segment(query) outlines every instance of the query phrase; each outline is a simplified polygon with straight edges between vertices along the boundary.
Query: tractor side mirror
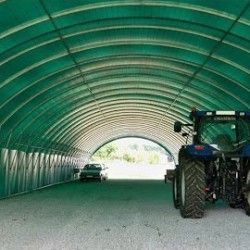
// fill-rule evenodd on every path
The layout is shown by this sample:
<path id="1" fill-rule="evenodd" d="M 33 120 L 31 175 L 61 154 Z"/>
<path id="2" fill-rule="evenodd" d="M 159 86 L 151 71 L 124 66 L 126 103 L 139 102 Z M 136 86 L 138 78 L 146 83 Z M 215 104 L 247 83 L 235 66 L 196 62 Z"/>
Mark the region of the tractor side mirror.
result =
<path id="1" fill-rule="evenodd" d="M 181 132 L 182 127 L 182 123 L 178 121 L 177 120 L 174 124 L 174 132 L 178 132 L 177 133 Z"/>

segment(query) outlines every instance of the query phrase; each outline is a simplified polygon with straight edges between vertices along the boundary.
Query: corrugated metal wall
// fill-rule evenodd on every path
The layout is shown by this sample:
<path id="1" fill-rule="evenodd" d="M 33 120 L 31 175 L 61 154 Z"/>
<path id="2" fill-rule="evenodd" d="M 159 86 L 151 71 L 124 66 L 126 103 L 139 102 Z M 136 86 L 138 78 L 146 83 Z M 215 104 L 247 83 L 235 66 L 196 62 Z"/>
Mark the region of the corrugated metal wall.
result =
<path id="1" fill-rule="evenodd" d="M 37 189 L 46 186 L 62 182 L 70 181 L 76 179 L 77 175 L 73 173 L 75 168 L 79 167 L 80 164 L 85 164 L 79 160 L 79 159 L 67 156 L 56 154 L 48 154 L 36 152 L 30 153 L 26 153 L 21 151 L 15 150 L 5 149 L 1 149 L 0 160 L 0 198 L 7 197 L 14 194 L 21 193 Z"/>

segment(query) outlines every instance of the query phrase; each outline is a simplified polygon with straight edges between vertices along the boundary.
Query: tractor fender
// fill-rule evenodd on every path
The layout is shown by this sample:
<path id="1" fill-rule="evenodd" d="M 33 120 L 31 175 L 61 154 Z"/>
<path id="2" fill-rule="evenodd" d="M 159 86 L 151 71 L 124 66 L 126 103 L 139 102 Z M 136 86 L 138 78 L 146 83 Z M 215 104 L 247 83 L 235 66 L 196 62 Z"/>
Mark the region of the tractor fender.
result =
<path id="1" fill-rule="evenodd" d="M 249 145 L 245 145 L 242 150 L 242 157 L 250 157 L 250 145 L 248 144 Z"/>
<path id="2" fill-rule="evenodd" d="M 195 157 L 211 157 L 213 156 L 213 152 L 212 148 L 208 145 L 199 145 L 189 144 L 191 145 L 186 145 L 186 146 L 185 150 L 187 155 Z"/>

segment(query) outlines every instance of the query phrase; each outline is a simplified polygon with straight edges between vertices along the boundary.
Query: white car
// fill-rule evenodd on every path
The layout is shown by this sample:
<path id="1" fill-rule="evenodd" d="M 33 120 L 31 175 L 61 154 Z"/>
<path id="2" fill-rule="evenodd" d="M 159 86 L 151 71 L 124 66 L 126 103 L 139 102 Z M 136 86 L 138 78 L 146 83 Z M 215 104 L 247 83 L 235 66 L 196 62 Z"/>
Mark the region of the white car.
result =
<path id="1" fill-rule="evenodd" d="M 108 168 L 103 164 L 95 163 L 91 163 L 86 165 L 85 166 L 80 173 L 80 180 L 83 181 L 89 179 L 97 179 L 101 181 L 103 180 L 107 180 L 108 176 L 107 170 Z"/>

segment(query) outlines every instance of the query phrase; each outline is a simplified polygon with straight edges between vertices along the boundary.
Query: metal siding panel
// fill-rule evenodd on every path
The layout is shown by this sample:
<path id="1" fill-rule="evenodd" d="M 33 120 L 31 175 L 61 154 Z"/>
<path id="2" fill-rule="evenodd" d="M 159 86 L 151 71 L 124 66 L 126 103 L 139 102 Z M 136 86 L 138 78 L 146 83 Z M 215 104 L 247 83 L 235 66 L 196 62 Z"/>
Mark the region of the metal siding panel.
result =
<path id="1" fill-rule="evenodd" d="M 14 150 L 10 150 L 9 155 L 9 160 L 8 164 L 10 176 L 9 188 L 9 192 L 10 194 L 14 194 L 18 192 L 18 176 L 17 171 L 18 163 L 17 165 L 18 155 L 18 151 Z"/>
<path id="2" fill-rule="evenodd" d="M 25 177 L 26 165 L 25 167 L 26 153 L 24 152 L 18 152 L 18 192 L 24 192 L 25 190 Z"/>
<path id="3" fill-rule="evenodd" d="M 45 167 L 44 163 L 45 155 L 42 153 L 40 153 L 39 158 L 39 187 L 41 187 L 45 185 Z"/>
<path id="4" fill-rule="evenodd" d="M 72 175 L 75 162 L 71 157 L 54 154 L 47 154 L 35 152 L 31 153 L 26 153 L 22 151 L 13 150 L 5 149 L 1 149 L 0 154 L 0 198 L 6 197 L 14 194 L 21 193 L 33 190 L 42 187 L 60 182 L 72 180 L 73 174 Z"/>
<path id="5" fill-rule="evenodd" d="M 48 185 L 49 183 L 49 167 L 50 169 L 49 164 L 49 160 L 50 158 L 48 154 L 46 154 L 44 158 L 44 185 Z"/>
<path id="6" fill-rule="evenodd" d="M 48 178 L 48 184 L 54 183 L 53 182 L 53 173 L 54 159 L 54 155 L 50 154 L 49 163 Z"/>
<path id="7" fill-rule="evenodd" d="M 28 191 L 32 190 L 33 186 L 32 188 L 33 177 L 32 179 L 33 175 L 33 153 L 28 153 L 27 156 L 27 161 L 26 182 L 26 190 Z"/>
<path id="8" fill-rule="evenodd" d="M 8 152 L 8 150 L 7 149 L 3 149 L 1 150 L 0 169 L 0 198 L 5 197 L 7 194 L 6 189 L 7 191 L 6 181 L 7 183 L 6 172 L 8 171 L 7 168 Z"/>
<path id="9" fill-rule="evenodd" d="M 55 159 L 54 170 L 54 182 L 57 182 L 58 176 L 58 155 L 55 155 Z"/>

